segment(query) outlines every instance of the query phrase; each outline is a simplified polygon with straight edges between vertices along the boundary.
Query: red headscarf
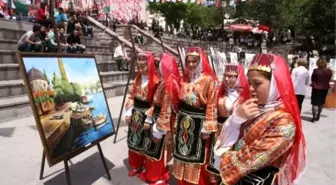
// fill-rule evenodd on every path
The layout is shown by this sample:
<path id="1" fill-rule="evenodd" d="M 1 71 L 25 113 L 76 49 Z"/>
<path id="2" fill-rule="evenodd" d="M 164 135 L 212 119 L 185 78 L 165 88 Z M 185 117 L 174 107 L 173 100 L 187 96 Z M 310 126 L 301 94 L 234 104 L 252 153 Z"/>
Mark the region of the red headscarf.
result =
<path id="1" fill-rule="evenodd" d="M 241 88 L 240 96 L 239 100 L 240 102 L 238 103 L 241 103 L 245 101 L 250 98 L 250 94 L 249 87 L 246 77 L 244 73 L 244 69 L 242 65 L 238 64 L 229 64 L 225 66 L 225 68 L 224 75 L 228 73 L 233 73 L 237 74 L 238 78 L 237 79 L 237 84 L 236 86 Z M 228 87 L 227 86 L 224 81 L 225 80 L 223 77 L 222 83 L 219 89 L 218 98 L 218 99 L 223 96 Z"/>
<path id="2" fill-rule="evenodd" d="M 214 72 L 210 65 L 210 64 L 206 55 L 202 48 L 198 47 L 189 47 L 186 54 L 186 57 L 191 56 L 195 56 L 199 57 L 200 61 L 200 63 L 202 66 L 202 74 L 207 75 L 208 75 L 212 76 L 214 80 L 217 80 L 217 77 Z M 190 71 L 185 67 L 184 66 L 184 71 L 183 78 L 184 81 L 189 81 L 189 77 Z M 183 65 L 185 66 L 186 64 Z"/>
<path id="3" fill-rule="evenodd" d="M 301 119 L 296 97 L 295 95 L 291 77 L 286 62 L 282 57 L 271 54 L 257 54 L 253 59 L 249 67 L 249 70 L 258 70 L 267 72 L 272 73 L 272 77 L 275 82 L 279 96 L 285 107 L 285 111 L 291 114 L 294 120 L 296 127 L 296 131 L 295 136 L 291 150 L 289 155 L 285 162 L 280 169 L 281 175 L 279 178 L 279 184 L 284 185 L 290 185 L 302 175 L 306 167 L 306 147 L 305 138 L 302 130 L 302 126 Z"/>
<path id="4" fill-rule="evenodd" d="M 156 89 L 156 85 L 160 80 L 159 76 L 155 69 L 155 59 L 152 53 L 150 52 L 146 52 L 142 53 L 138 53 L 137 57 L 137 61 L 143 61 L 147 62 L 148 66 L 148 89 L 147 100 L 150 102 L 152 102 L 154 94 Z M 140 82 L 142 77 L 140 72 L 138 72 L 136 78 L 136 82 Z"/>
<path id="5" fill-rule="evenodd" d="M 172 105 L 176 106 L 178 105 L 180 100 L 179 101 L 180 83 L 181 79 L 178 66 L 174 56 L 170 55 L 171 54 L 164 53 L 162 56 L 160 63 L 160 70 L 161 74 L 164 79 L 166 92 L 168 93 L 172 103 Z"/>

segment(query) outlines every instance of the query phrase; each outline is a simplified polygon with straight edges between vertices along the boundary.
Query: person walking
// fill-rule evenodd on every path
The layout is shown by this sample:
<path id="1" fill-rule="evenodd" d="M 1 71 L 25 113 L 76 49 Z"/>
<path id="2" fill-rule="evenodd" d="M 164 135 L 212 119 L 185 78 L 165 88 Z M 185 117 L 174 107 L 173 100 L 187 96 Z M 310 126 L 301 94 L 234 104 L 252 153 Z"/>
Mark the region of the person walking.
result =
<path id="1" fill-rule="evenodd" d="M 292 69 L 291 76 L 292 79 L 295 92 L 298 102 L 298 104 L 300 112 L 301 112 L 303 100 L 304 100 L 306 93 L 306 85 L 310 84 L 309 83 L 309 72 L 305 66 L 307 65 L 307 63 L 305 59 L 301 58 L 296 61 L 298 67 Z"/>
<path id="2" fill-rule="evenodd" d="M 312 109 L 313 117 L 311 121 L 314 122 L 319 121 L 320 117 L 327 94 L 330 87 L 329 81 L 330 82 L 332 75 L 332 74 L 331 70 L 327 68 L 327 62 L 325 59 L 319 58 L 316 63 L 318 67 L 318 68 L 314 69 L 314 70 L 311 77 L 311 85 L 312 89 L 311 98 Z"/>

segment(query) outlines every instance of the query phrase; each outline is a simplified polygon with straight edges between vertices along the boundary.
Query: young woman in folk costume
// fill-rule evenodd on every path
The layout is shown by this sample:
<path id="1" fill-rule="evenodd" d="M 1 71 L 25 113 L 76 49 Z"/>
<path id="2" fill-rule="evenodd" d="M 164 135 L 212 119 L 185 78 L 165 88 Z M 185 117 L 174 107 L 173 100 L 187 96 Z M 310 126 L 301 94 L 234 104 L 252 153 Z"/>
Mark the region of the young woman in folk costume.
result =
<path id="1" fill-rule="evenodd" d="M 206 166 L 209 160 L 209 155 L 210 135 L 217 131 L 217 110 L 216 77 L 211 68 L 204 52 L 200 47 L 192 47 L 187 50 L 183 79 L 180 92 L 180 103 L 176 123 L 176 129 L 174 139 L 174 146 L 173 153 L 174 161 L 172 174 L 178 179 L 178 185 L 188 185 L 192 184 L 205 185 L 210 185 L 209 173 L 206 170 Z"/>
<path id="2" fill-rule="evenodd" d="M 127 142 L 129 149 L 129 164 L 131 168 L 128 175 L 130 176 L 134 176 L 141 172 L 142 172 L 145 162 L 146 158 L 144 154 L 146 147 L 146 139 L 151 136 L 150 131 L 150 125 L 153 119 L 147 118 L 146 113 L 150 109 L 152 100 L 160 80 L 160 79 L 155 69 L 155 63 L 154 56 L 148 52 L 144 53 L 139 53 L 137 57 L 137 66 L 138 72 L 131 90 L 127 101 L 125 107 L 126 111 L 125 115 L 126 117 L 126 121 L 129 126 L 128 133 Z"/>
<path id="3" fill-rule="evenodd" d="M 152 135 L 152 141 L 150 137 L 146 143 L 145 153 L 147 158 L 145 166 L 145 171 L 138 175 L 145 182 L 157 185 L 166 185 L 169 178 L 169 169 L 167 163 L 171 160 L 173 140 L 172 139 L 173 127 L 176 117 L 172 106 L 172 102 L 176 103 L 178 100 L 180 77 L 178 66 L 174 56 L 164 53 L 161 59 L 159 66 L 161 77 L 161 82 L 155 93 L 151 109 L 146 113 L 148 118 L 153 118 L 153 124 L 151 125 Z"/>
<path id="4" fill-rule="evenodd" d="M 227 129 L 225 124 L 222 132 L 223 124 L 226 120 L 232 113 L 237 106 L 242 103 L 250 97 L 249 86 L 247 80 L 245 76 L 244 69 L 241 64 L 229 64 L 225 66 L 224 75 L 221 86 L 220 86 L 218 94 L 218 106 L 217 104 L 218 112 L 218 131 L 216 135 L 214 133 L 211 137 L 211 148 L 210 146 L 211 151 L 210 160 L 207 169 L 210 173 L 214 175 L 213 177 L 218 177 L 210 179 L 213 182 L 218 182 L 220 178 L 219 178 L 219 172 L 214 166 L 214 160 L 213 156 L 216 151 L 215 144 L 218 136 L 227 138 L 224 144 L 228 151 L 234 144 L 237 139 L 238 135 L 234 136 L 231 135 L 231 131 Z M 237 137 L 234 139 L 232 143 L 230 137 Z"/>
<path id="5" fill-rule="evenodd" d="M 233 113 L 227 120 L 225 124 L 230 128 L 233 135 L 237 134 L 240 135 L 234 147 L 228 151 L 224 150 L 220 153 L 215 153 L 215 167 L 218 167 L 223 184 L 231 185 L 236 184 L 243 184 L 245 185 L 261 183 L 265 185 L 275 184 L 280 185 L 292 185 L 304 172 L 306 165 L 306 152 L 305 139 L 302 130 L 301 120 L 296 98 L 287 65 L 285 60 L 278 56 L 270 54 L 258 54 L 253 59 L 249 67 L 247 75 L 252 98 L 239 105 Z M 219 142 L 218 148 L 224 148 L 225 137 L 224 135 Z"/>

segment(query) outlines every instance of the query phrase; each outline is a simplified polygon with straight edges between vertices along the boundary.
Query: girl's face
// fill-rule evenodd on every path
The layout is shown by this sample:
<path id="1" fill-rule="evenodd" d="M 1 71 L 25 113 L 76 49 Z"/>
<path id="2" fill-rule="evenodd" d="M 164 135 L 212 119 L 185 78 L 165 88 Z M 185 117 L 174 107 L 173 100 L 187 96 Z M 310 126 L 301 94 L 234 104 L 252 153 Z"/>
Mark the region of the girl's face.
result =
<path id="1" fill-rule="evenodd" d="M 265 77 L 262 73 L 258 71 L 253 70 L 248 72 L 248 80 L 250 91 L 252 98 L 257 98 L 258 100 L 258 104 L 266 104 L 269 92 L 270 86 L 270 80 Z"/>
<path id="2" fill-rule="evenodd" d="M 232 88 L 235 86 L 238 78 L 238 76 L 233 74 L 228 73 L 224 73 L 224 83 L 225 83 L 227 87 Z"/>
<path id="3" fill-rule="evenodd" d="M 137 61 L 137 68 L 138 70 L 141 74 L 146 76 L 148 73 L 148 63 L 145 61 Z"/>
<path id="4" fill-rule="evenodd" d="M 186 61 L 186 68 L 190 71 L 192 72 L 196 70 L 199 65 L 200 61 L 199 57 L 193 56 L 187 56 L 185 63 Z"/>

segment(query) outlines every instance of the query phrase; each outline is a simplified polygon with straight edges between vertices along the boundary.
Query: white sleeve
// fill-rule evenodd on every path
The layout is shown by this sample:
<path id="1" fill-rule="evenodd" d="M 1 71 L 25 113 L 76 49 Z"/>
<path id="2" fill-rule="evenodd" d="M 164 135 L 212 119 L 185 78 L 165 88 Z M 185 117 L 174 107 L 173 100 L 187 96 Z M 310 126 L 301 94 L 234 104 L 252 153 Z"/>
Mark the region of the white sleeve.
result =
<path id="1" fill-rule="evenodd" d="M 206 134 L 211 134 L 211 132 L 209 132 L 205 131 L 204 127 L 203 128 L 202 126 L 201 133 Z"/>
<path id="2" fill-rule="evenodd" d="M 164 135 L 166 134 L 166 131 L 162 130 L 157 128 L 157 124 L 156 122 L 153 126 L 153 131 L 152 135 L 156 138 L 161 139 L 163 136 Z"/>
<path id="3" fill-rule="evenodd" d="M 238 116 L 234 111 L 233 113 L 227 120 L 223 126 L 221 132 L 219 140 L 216 143 L 214 151 L 214 166 L 218 171 L 220 164 L 221 160 L 221 156 L 226 152 L 231 149 L 231 148 L 237 141 L 239 137 L 241 124 L 242 124 L 248 120 Z"/>
<path id="4" fill-rule="evenodd" d="M 151 116 L 147 116 L 145 120 L 145 124 L 146 123 L 152 124 L 152 117 Z"/>
<path id="5" fill-rule="evenodd" d="M 220 146 L 218 147 L 231 147 L 235 144 L 238 139 L 240 132 L 240 128 L 243 123 L 247 120 L 240 117 L 234 112 L 233 113 L 227 120 L 224 124 L 221 131 L 220 138 Z"/>
<path id="6" fill-rule="evenodd" d="M 131 105 L 131 107 L 125 110 L 125 114 L 123 115 L 128 116 L 132 116 L 133 105 L 132 107 Z"/>
<path id="7" fill-rule="evenodd" d="M 113 57 L 115 58 L 121 56 L 123 56 L 123 54 L 122 50 L 119 46 L 115 48 L 114 55 Z"/>

